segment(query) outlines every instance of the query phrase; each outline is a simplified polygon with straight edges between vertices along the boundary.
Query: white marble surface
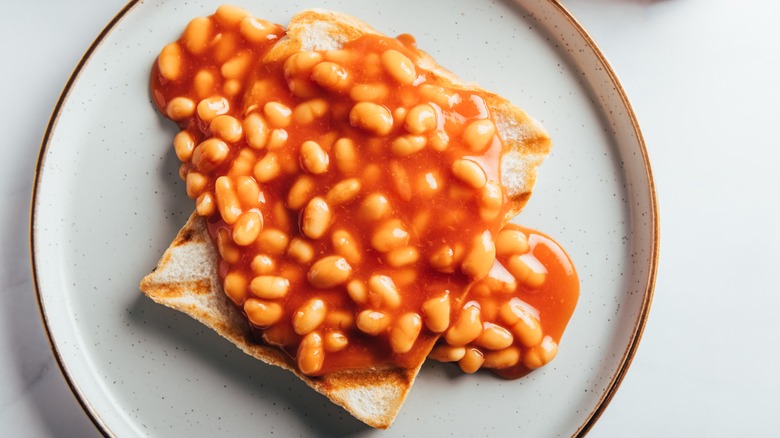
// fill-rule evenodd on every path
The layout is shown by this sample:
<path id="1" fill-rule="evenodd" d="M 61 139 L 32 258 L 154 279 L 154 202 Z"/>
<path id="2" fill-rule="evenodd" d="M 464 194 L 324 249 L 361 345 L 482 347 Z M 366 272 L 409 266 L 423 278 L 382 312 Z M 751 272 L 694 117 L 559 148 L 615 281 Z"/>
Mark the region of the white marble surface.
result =
<path id="1" fill-rule="evenodd" d="M 780 406 L 780 317 L 780 291 L 774 275 L 780 263 L 780 200 L 780 142 L 774 132 L 780 118 L 780 25 L 780 3 L 770 0 L 571 0 L 563 2 L 591 33 L 617 71 L 631 99 L 644 132 L 655 174 L 661 214 L 661 258 L 654 302 L 642 344 L 619 392 L 592 432 L 591 436 L 775 436 L 776 414 Z M 0 429 L 2 436 L 98 436 L 68 388 L 52 356 L 38 312 L 29 269 L 29 200 L 37 153 L 48 120 L 60 92 L 76 63 L 100 30 L 123 5 L 125 0 L 83 0 L 79 2 L 42 1 L 5 4 L 0 19 L 0 51 L 3 55 L 0 115 L 5 154 L 0 163 L 4 204 L 0 228 Z"/>

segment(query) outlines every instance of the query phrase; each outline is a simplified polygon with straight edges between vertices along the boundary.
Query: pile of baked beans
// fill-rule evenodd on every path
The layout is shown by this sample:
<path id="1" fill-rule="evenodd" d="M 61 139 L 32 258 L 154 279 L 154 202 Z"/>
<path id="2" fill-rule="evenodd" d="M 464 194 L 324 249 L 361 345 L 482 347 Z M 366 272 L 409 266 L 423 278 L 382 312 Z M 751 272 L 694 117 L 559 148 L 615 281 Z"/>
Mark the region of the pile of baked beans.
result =
<path id="1" fill-rule="evenodd" d="M 295 359 L 300 372 L 314 376 L 349 368 L 383 366 L 416 367 L 430 351 L 434 359 L 457 362 L 466 373 L 490 367 L 510 376 L 545 364 L 555 356 L 559 334 L 545 334 L 538 308 L 524 295 L 545 296 L 545 285 L 561 286 L 561 280 L 547 281 L 551 270 L 573 271 L 567 257 L 537 257 L 532 240 L 539 236 L 539 247 L 557 247 L 550 239 L 503 222 L 511 203 L 500 180 L 501 140 L 482 93 L 453 87 L 416 63 L 422 56 L 409 36 L 394 38 L 366 34 L 336 50 L 299 51 L 281 56 L 274 50 L 285 34 L 284 28 L 254 17 L 240 8 L 222 5 L 213 16 L 192 19 L 180 39 L 162 48 L 151 77 L 154 100 L 161 112 L 181 126 L 173 142 L 188 196 L 195 199 L 196 213 L 205 218 L 219 254 L 219 273 L 226 295 L 243 310 L 259 340 L 282 349 Z"/>

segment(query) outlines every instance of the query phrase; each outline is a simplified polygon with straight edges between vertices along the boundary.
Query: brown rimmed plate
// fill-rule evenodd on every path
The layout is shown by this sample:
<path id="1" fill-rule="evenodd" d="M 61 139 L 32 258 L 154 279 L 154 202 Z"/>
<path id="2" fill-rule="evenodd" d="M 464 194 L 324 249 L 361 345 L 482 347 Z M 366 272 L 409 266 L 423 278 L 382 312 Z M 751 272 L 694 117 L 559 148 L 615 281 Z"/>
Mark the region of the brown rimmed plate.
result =
<path id="1" fill-rule="evenodd" d="M 169 144 L 175 131 L 154 112 L 148 93 L 149 69 L 161 47 L 178 36 L 189 19 L 213 12 L 219 2 L 132 1 L 108 25 L 82 59 L 58 102 L 42 145 L 36 177 L 32 215 L 33 268 L 40 306 L 52 346 L 69 384 L 97 427 L 107 435 L 342 435 L 374 432 L 281 370 L 260 364 L 185 316 L 153 304 L 138 291 L 138 280 L 150 270 L 193 208 L 177 175 L 176 159 Z M 505 95 L 547 126 L 556 146 L 542 168 L 533 198 L 517 221 L 552 235 L 569 250 L 583 282 L 580 302 L 553 364 L 518 381 L 503 381 L 486 372 L 464 377 L 451 366 L 427 363 L 395 425 L 382 435 L 506 435 L 517 432 L 532 436 L 577 435 L 592 427 L 624 376 L 639 341 L 652 297 L 658 249 L 658 219 L 651 172 L 638 124 L 617 78 L 587 33 L 557 2 L 549 0 L 425 2 L 399 1 L 390 9 L 382 2 L 353 0 L 321 3 L 254 1 L 238 2 L 256 15 L 283 24 L 298 10 L 317 5 L 355 15 L 387 34 L 412 33 L 421 47 L 463 78 Z"/>

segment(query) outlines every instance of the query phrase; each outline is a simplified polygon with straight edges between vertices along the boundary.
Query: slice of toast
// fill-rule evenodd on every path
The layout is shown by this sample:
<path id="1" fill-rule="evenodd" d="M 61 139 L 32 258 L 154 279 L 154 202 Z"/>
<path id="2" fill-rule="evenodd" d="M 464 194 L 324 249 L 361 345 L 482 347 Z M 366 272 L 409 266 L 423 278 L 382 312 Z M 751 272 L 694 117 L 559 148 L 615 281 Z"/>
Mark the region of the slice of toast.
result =
<path id="1" fill-rule="evenodd" d="M 388 367 L 336 372 L 319 377 L 309 377 L 299 372 L 293 360 L 276 348 L 255 343 L 246 319 L 224 294 L 217 272 L 217 253 L 209 237 L 204 219 L 193 214 L 160 260 L 154 271 L 141 281 L 141 290 L 157 302 L 190 315 L 232 342 L 245 352 L 264 362 L 290 370 L 310 386 L 370 426 L 383 429 L 389 427 L 399 411 L 423 362 L 410 369 Z M 437 65 L 431 57 L 423 53 L 415 63 L 433 74 L 440 85 L 467 90 L 479 90 L 485 94 L 503 144 L 501 170 L 502 183 L 506 187 L 511 206 L 505 218 L 505 223 L 516 215 L 527 202 L 536 178 L 536 169 L 550 151 L 550 140 L 542 126 L 502 97 L 463 83 L 452 73 Z M 338 49 L 347 42 L 366 34 L 378 34 L 376 30 L 354 18 L 340 13 L 318 10 L 306 10 L 294 16 L 289 25 L 287 33 L 267 56 L 282 60 L 298 50 L 321 50 Z"/>
<path id="2" fill-rule="evenodd" d="M 399 411 L 410 389 L 422 363 L 414 369 L 388 368 L 335 372 L 318 378 L 306 376 L 298 371 L 293 360 L 277 348 L 261 345 L 254 341 L 247 320 L 224 293 L 217 274 L 217 253 L 208 234 L 205 219 L 193 213 L 160 260 L 155 270 L 142 280 L 140 286 L 141 290 L 156 302 L 185 313 L 209 327 L 233 343 L 246 353 L 266 363 L 284 368 L 294 373 L 308 385 L 348 411 L 354 416 L 370 426 L 383 429 L 389 427 Z"/>
<path id="3" fill-rule="evenodd" d="M 427 53 L 419 49 L 421 57 L 413 60 L 417 66 L 431 73 L 436 83 L 449 88 L 467 90 L 477 90 L 483 93 L 491 110 L 498 132 L 503 144 L 501 162 L 501 178 L 508 195 L 510 207 L 505 218 L 506 223 L 519 213 L 530 197 L 537 175 L 537 169 L 549 153 L 551 148 L 551 141 L 547 132 L 541 124 L 503 97 L 488 91 L 474 84 L 466 84 L 454 74 L 440 65 Z M 338 50 L 348 42 L 367 34 L 383 35 L 369 25 L 351 16 L 337 12 L 318 9 L 309 9 L 296 14 L 291 20 L 287 28 L 286 33 L 266 56 L 265 61 L 284 60 L 295 52 L 313 50 Z"/>

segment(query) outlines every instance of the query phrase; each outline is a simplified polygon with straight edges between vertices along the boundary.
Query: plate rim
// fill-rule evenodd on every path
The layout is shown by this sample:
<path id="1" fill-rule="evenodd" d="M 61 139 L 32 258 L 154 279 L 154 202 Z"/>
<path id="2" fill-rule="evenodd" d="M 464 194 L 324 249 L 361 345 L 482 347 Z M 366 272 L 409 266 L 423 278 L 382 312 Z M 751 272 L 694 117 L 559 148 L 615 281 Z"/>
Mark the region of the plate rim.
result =
<path id="1" fill-rule="evenodd" d="M 588 433 L 604 412 L 614 397 L 632 363 L 645 329 L 653 299 L 658 267 L 660 236 L 660 229 L 657 194 L 649 157 L 644 138 L 636 114 L 625 90 L 614 69 L 596 42 L 568 9 L 557 0 L 548 0 L 578 32 L 591 48 L 611 80 L 623 104 L 632 123 L 632 127 L 637 139 L 644 164 L 649 193 L 650 211 L 652 223 L 651 232 L 651 257 L 644 296 L 636 324 L 627 347 L 616 371 L 596 406 L 574 436 L 581 437 Z"/>
<path id="2" fill-rule="evenodd" d="M 559 0 L 540 0 L 555 8 L 586 42 L 610 79 L 631 122 L 644 166 L 649 194 L 649 207 L 652 224 L 650 231 L 650 262 L 641 306 L 630 339 L 616 370 L 594 408 L 573 436 L 582 437 L 590 431 L 609 405 L 625 377 L 635 356 L 645 329 L 653 299 L 659 258 L 660 230 L 657 195 L 648 152 L 644 138 L 635 113 L 626 92 L 615 71 L 598 45 L 583 26 Z M 82 391 L 72 375 L 54 340 L 40 287 L 36 259 L 36 236 L 35 229 L 38 195 L 40 180 L 44 159 L 63 107 L 75 83 L 94 52 L 113 29 L 134 8 L 144 0 L 129 0 L 102 29 L 79 60 L 64 86 L 53 109 L 44 133 L 36 163 L 31 195 L 29 228 L 30 262 L 33 284 L 40 317 L 51 350 L 58 366 L 69 388 L 89 419 L 102 435 L 108 437 L 115 436 Z"/>

